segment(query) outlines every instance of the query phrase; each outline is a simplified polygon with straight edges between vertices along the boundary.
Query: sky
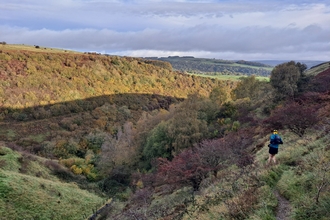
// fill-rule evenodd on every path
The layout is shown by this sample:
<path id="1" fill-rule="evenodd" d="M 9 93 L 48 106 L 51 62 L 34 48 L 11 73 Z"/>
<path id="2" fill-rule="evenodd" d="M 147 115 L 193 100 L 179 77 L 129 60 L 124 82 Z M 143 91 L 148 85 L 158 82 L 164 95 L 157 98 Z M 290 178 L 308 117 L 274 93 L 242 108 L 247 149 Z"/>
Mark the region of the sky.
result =
<path id="1" fill-rule="evenodd" d="M 194 56 L 200 58 L 209 58 L 233 60 L 313 60 L 330 61 L 330 0 L 227 0 L 81 0 L 1 0 L 0 9 L 0 41 L 9 44 L 19 44 L 34 45 L 86 52 L 96 52 L 113 55 L 140 57 Z"/>

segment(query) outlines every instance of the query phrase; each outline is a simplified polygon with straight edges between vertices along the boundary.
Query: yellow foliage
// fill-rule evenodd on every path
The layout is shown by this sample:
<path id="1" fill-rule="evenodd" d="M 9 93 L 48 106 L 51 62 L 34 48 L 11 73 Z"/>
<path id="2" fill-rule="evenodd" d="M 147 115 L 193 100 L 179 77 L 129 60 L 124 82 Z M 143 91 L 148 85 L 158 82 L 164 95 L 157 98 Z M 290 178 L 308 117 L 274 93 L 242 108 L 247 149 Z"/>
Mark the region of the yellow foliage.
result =
<path id="1" fill-rule="evenodd" d="M 92 159 L 94 156 L 94 155 L 93 151 L 89 150 L 88 150 L 85 156 L 85 162 L 86 164 L 90 163 Z"/>
<path id="2" fill-rule="evenodd" d="M 89 164 L 83 168 L 83 171 L 84 175 L 89 175 L 94 168 L 95 167 L 91 164 Z"/>
<path id="3" fill-rule="evenodd" d="M 79 175 L 83 173 L 83 169 L 75 165 L 73 165 L 73 167 L 72 165 L 70 169 L 74 174 Z"/>
<path id="4" fill-rule="evenodd" d="M 67 159 L 61 159 L 59 162 L 62 164 L 67 167 L 72 167 L 75 163 L 75 159 L 73 158 L 69 158 Z"/>
<path id="5" fill-rule="evenodd" d="M 143 182 L 140 180 L 138 180 L 136 184 L 136 186 L 138 189 L 142 189 L 144 186 Z"/>

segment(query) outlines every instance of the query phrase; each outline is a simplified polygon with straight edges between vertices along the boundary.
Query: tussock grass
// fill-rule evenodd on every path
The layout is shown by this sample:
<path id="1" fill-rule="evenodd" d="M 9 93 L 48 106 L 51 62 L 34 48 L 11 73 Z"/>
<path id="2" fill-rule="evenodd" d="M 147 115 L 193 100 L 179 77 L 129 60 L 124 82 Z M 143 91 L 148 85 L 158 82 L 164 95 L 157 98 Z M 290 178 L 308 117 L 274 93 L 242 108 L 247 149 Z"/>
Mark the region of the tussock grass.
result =
<path id="1" fill-rule="evenodd" d="M 271 188 L 267 185 L 260 187 L 260 196 L 258 207 L 257 207 L 255 212 L 249 217 L 249 219 L 254 220 L 275 220 L 275 211 L 278 204 L 278 202 Z"/>

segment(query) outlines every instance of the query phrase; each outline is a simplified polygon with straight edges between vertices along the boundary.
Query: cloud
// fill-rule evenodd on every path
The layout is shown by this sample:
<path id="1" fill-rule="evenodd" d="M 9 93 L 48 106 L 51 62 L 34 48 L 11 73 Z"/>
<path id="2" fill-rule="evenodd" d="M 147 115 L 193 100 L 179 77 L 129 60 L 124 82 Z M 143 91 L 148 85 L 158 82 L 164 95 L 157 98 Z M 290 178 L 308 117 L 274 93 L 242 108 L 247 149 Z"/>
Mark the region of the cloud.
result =
<path id="1" fill-rule="evenodd" d="M 0 19 L 0 40 L 9 43 L 20 43 L 78 50 L 83 51 L 104 51 L 120 55 L 149 56 L 161 56 L 161 54 L 175 55 L 180 54 L 186 55 L 214 57 L 221 59 L 247 59 L 256 58 L 297 59 L 310 58 L 326 60 L 330 60 L 330 56 L 326 51 L 330 50 L 329 40 L 330 32 L 330 6 L 324 1 L 307 2 L 302 4 L 295 0 L 287 1 L 261 1 L 173 1 L 156 0 L 122 1 L 86 1 L 81 0 L 59 1 L 22 1 L 14 0 L 0 5 Z"/>

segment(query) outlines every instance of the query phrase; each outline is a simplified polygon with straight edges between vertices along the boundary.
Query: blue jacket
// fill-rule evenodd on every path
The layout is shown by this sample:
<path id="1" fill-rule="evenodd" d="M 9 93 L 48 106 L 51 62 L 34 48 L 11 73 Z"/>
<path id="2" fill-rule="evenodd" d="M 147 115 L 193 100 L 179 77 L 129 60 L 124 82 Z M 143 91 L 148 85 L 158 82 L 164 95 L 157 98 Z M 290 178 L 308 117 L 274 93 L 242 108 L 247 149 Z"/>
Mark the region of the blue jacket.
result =
<path id="1" fill-rule="evenodd" d="M 282 140 L 280 136 L 277 134 L 272 134 L 270 137 L 270 143 L 271 141 L 270 146 L 274 148 L 278 148 L 279 146 L 279 144 L 272 144 L 272 140 L 276 140 L 275 139 L 276 136 L 280 138 Z"/>

